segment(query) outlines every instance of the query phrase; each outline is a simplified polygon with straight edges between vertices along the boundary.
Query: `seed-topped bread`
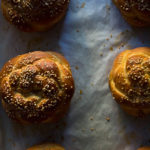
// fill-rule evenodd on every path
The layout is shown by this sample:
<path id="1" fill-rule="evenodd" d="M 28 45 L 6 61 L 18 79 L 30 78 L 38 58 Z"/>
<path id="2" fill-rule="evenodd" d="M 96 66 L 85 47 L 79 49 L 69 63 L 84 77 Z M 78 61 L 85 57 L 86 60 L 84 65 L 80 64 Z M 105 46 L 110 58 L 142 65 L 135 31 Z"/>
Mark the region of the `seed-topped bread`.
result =
<path id="1" fill-rule="evenodd" d="M 150 1 L 148 0 L 113 0 L 116 5 L 119 9 L 122 14 L 128 23 L 132 25 L 132 26 L 141 27 L 150 26 Z"/>
<path id="2" fill-rule="evenodd" d="M 126 112 L 134 116 L 141 116 L 145 115 L 150 114 L 150 48 L 142 47 L 141 48 L 137 48 L 132 50 L 126 50 L 120 53 L 116 58 L 110 73 L 109 79 L 109 83 L 112 94 L 114 98 Z"/>
<path id="3" fill-rule="evenodd" d="M 5 64 L 0 73 L 0 93 L 3 105 L 9 117 L 23 123 L 32 123 L 49 122 L 53 122 L 59 120 L 67 111 L 69 107 L 70 102 L 74 92 L 74 83 L 70 67 L 66 59 L 58 53 L 50 52 L 35 51 L 30 53 L 24 54 L 16 57 L 10 60 Z"/>
<path id="4" fill-rule="evenodd" d="M 24 31 L 32 32 L 33 31 L 42 31 L 46 30 L 54 25 L 59 21 L 60 21 L 65 14 L 69 3 L 69 0 L 2 0 L 2 7 L 3 13 L 7 20 L 18 27 L 20 29 Z"/>

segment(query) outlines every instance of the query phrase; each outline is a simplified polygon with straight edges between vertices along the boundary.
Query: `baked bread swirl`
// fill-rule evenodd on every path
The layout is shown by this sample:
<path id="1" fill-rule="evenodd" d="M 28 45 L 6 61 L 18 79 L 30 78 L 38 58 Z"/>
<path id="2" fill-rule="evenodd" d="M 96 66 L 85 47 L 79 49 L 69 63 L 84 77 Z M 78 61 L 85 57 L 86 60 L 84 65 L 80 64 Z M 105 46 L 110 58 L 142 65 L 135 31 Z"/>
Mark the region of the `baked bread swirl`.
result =
<path id="1" fill-rule="evenodd" d="M 2 0 L 2 5 L 1 3 L 3 13 L 6 18 L 9 22 L 13 24 L 23 31 L 29 32 L 38 31 L 43 31 L 48 29 L 55 25 L 58 22 L 63 18 L 66 12 L 69 2 L 69 0 Z"/>
<path id="2" fill-rule="evenodd" d="M 132 50 L 126 50 L 122 52 L 117 56 L 115 60 L 109 76 L 109 84 L 113 97 L 128 114 L 141 117 L 145 115 L 150 114 L 150 48 L 142 47 L 141 48 L 137 48 Z"/>
<path id="3" fill-rule="evenodd" d="M 57 144 L 48 143 L 44 143 L 46 144 L 36 145 L 27 149 L 28 150 L 65 150 L 63 147 Z"/>
<path id="4" fill-rule="evenodd" d="M 37 51 L 21 55 L 20 55 L 10 60 L 5 64 L 0 73 L 0 94 L 2 101 L 3 106 L 5 109 L 9 117 L 22 123 L 37 123 L 54 122 L 62 118 L 68 110 L 70 102 L 74 92 L 74 83 L 70 67 L 67 61 L 64 57 L 57 53 L 53 52 L 48 52 Z"/>
<path id="5" fill-rule="evenodd" d="M 150 150 L 150 147 L 146 146 L 148 147 L 142 147 L 137 150 Z"/>
<path id="6" fill-rule="evenodd" d="M 143 27 L 150 26 L 150 1 L 148 0 L 113 0 L 116 5 L 119 9 L 126 21 L 133 26 L 138 27 Z"/>

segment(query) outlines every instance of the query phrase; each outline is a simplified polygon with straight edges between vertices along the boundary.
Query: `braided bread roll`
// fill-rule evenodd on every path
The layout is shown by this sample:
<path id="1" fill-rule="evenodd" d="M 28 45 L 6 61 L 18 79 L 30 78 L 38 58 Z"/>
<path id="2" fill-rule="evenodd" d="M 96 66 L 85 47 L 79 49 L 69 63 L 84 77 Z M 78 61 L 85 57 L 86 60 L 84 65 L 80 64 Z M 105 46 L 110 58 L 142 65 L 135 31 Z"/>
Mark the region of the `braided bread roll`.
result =
<path id="1" fill-rule="evenodd" d="M 2 0 L 2 5 L 1 3 L 3 13 L 7 20 L 11 23 L 18 27 L 21 30 L 26 32 L 41 31 L 47 30 L 53 26 L 63 18 L 65 14 L 68 7 L 69 1 L 70 0 Z"/>
<path id="2" fill-rule="evenodd" d="M 142 47 L 141 48 L 137 48 L 132 50 L 126 50 L 120 53 L 116 58 L 113 65 L 109 78 L 109 84 L 113 97 L 127 113 L 132 115 L 135 116 L 142 116 L 146 115 L 150 113 L 150 48 Z"/>
<path id="3" fill-rule="evenodd" d="M 27 149 L 28 150 L 65 150 L 63 147 L 57 144 L 48 143 L 44 143 L 46 144 L 36 145 Z"/>
<path id="4" fill-rule="evenodd" d="M 0 73 L 0 94 L 2 101 L 3 106 L 5 109 L 9 117 L 22 123 L 37 123 L 54 122 L 58 120 L 63 117 L 68 110 L 70 102 L 74 92 L 74 83 L 70 67 L 67 61 L 64 57 L 57 53 L 53 52 L 46 52 L 37 51 L 25 54 L 16 57 L 10 60 L 5 64 Z"/>
<path id="5" fill-rule="evenodd" d="M 137 27 L 141 27 L 150 26 L 150 1 L 148 0 L 113 0 L 116 5 L 119 9 L 123 16 L 126 20 L 127 22 L 133 26 Z"/>

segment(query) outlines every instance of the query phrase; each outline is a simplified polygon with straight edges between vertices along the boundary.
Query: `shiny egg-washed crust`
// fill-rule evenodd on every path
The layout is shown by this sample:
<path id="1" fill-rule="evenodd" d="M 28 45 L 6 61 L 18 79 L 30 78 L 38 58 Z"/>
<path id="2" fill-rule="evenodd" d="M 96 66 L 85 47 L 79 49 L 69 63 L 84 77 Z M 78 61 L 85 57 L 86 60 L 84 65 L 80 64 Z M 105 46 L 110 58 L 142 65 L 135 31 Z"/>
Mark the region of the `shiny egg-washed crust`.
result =
<path id="1" fill-rule="evenodd" d="M 150 1 L 148 0 L 113 0 L 116 5 L 119 9 L 126 21 L 131 25 L 137 27 L 143 27 L 150 26 Z"/>
<path id="2" fill-rule="evenodd" d="M 10 60 L 5 64 L 0 73 L 0 94 L 2 101 L 3 106 L 5 109 L 9 117 L 22 123 L 37 123 L 54 122 L 62 118 L 68 110 L 70 102 L 74 92 L 74 83 L 72 75 L 69 64 L 65 58 L 59 54 L 54 52 L 48 52 L 37 51 L 21 55 L 20 55 Z"/>
<path id="3" fill-rule="evenodd" d="M 137 48 L 132 50 L 126 50 L 122 52 L 117 56 L 115 60 L 109 76 L 109 84 L 113 97 L 121 106 L 127 113 L 132 115 L 135 116 L 141 116 L 141 117 L 150 113 L 150 48 L 142 47 L 141 48 Z"/>
<path id="4" fill-rule="evenodd" d="M 44 144 L 36 145 L 27 149 L 28 150 L 65 150 L 63 147 L 57 144 L 47 143 Z"/>
<path id="5" fill-rule="evenodd" d="M 16 26 L 21 30 L 26 32 L 43 31 L 44 31 L 52 27 L 53 26 L 63 18 L 65 14 L 68 7 L 69 1 L 70 0 L 2 0 L 1 7 L 2 5 L 2 10 L 4 15 L 8 21 Z"/>
<path id="6" fill-rule="evenodd" d="M 150 150 L 150 147 L 148 146 L 146 147 L 142 147 L 137 150 Z"/>

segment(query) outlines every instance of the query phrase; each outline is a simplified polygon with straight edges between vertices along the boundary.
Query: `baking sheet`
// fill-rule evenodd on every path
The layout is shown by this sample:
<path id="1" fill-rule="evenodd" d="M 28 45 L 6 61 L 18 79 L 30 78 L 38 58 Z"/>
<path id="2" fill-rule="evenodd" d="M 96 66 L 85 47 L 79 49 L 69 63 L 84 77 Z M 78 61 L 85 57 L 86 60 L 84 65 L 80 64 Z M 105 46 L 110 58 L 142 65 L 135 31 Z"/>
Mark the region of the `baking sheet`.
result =
<path id="1" fill-rule="evenodd" d="M 0 67 L 11 58 L 17 55 L 36 50 L 52 50 L 62 53 L 67 58 L 70 63 L 75 80 L 76 90 L 71 105 L 69 114 L 60 122 L 54 125 L 47 124 L 26 126 L 15 123 L 10 121 L 0 105 L 0 150 L 23 150 L 32 145 L 47 141 L 60 143 L 68 150 L 135 150 L 142 145 L 150 145 L 150 118 L 138 119 L 131 117 L 124 113 L 112 98 L 108 86 L 108 75 L 115 57 L 121 50 L 143 46 L 149 46 L 150 42 L 149 29 L 140 29 L 132 28 L 124 21 L 119 12 L 110 0 L 71 0 L 68 12 L 64 20 L 60 22 L 57 26 L 47 32 L 39 33 L 24 33 L 19 31 L 7 22 L 0 12 Z"/>

